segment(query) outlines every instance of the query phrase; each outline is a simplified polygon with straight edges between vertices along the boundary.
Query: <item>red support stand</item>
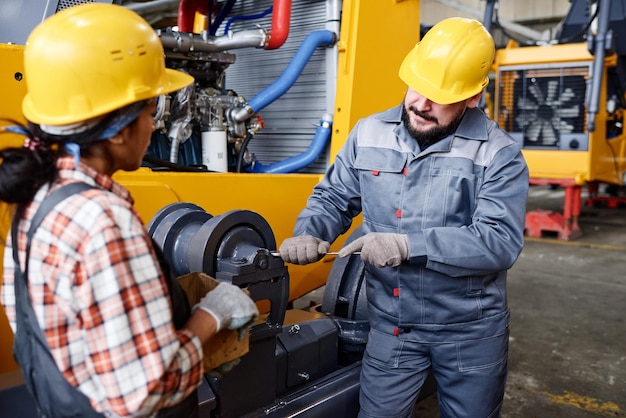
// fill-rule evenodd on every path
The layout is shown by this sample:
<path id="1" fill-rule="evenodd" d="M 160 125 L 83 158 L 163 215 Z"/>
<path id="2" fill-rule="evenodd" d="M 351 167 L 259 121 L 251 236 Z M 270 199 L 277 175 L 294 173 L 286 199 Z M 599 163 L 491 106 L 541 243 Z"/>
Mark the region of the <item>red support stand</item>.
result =
<path id="1" fill-rule="evenodd" d="M 614 196 L 599 196 L 599 182 L 592 182 L 588 183 L 588 187 L 589 197 L 585 201 L 585 205 L 589 207 L 594 207 L 601 206 L 612 209 L 618 208 L 626 205 L 626 197 Z"/>
<path id="2" fill-rule="evenodd" d="M 582 187 L 578 185 L 571 179 L 560 180 L 548 179 L 530 179 L 530 185 L 557 185 L 565 188 L 564 209 L 562 214 L 557 212 L 538 209 L 535 211 L 529 211 L 526 215 L 526 220 L 525 235 L 532 237 L 541 237 L 546 233 L 556 233 L 557 239 L 564 240 L 573 240 L 583 235 L 578 224 L 578 220 L 581 210 L 581 195 Z"/>

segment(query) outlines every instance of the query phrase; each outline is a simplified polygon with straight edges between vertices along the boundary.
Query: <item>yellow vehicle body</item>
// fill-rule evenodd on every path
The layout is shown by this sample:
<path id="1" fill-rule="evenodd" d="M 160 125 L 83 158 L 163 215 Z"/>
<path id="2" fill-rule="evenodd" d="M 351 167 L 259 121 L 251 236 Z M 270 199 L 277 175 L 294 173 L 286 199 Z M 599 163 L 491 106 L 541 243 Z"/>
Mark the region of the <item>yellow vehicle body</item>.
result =
<path id="1" fill-rule="evenodd" d="M 625 155 L 626 137 L 623 132 L 608 139 L 607 124 L 612 118 L 622 118 L 621 114 L 607 114 L 607 69 L 615 66 L 617 62 L 615 55 L 608 55 L 604 62 L 598 112 L 595 119 L 595 130 L 589 133 L 588 150 L 540 149 L 524 148 L 523 153 L 529 167 L 531 179 L 562 180 L 569 180 L 579 186 L 592 182 L 597 182 L 622 185 L 626 161 Z M 587 50 L 587 44 L 580 43 L 543 46 L 523 47 L 510 46 L 497 51 L 494 69 L 496 74 L 496 117 L 501 127 L 510 132 L 513 130 L 513 118 L 508 116 L 514 105 L 513 80 L 508 69 L 525 68 L 528 77 L 544 75 L 551 76 L 554 72 L 563 68 L 580 68 L 576 66 L 591 66 L 595 57 Z M 580 117 L 586 120 L 587 116 L 581 112 Z"/>
<path id="2" fill-rule="evenodd" d="M 330 157 L 331 161 L 344 142 L 350 130 L 359 118 L 400 103 L 407 87 L 397 77 L 397 71 L 404 56 L 419 39 L 419 0 L 390 0 L 380 1 L 343 1 L 340 39 L 338 43 L 338 64 L 337 87 Z M 192 202 L 215 216 L 231 210 L 244 209 L 256 212 L 266 220 L 272 229 L 278 244 L 291 235 L 295 221 L 314 185 L 322 178 L 322 174 L 288 174 L 200 173 L 160 172 L 142 168 L 135 172 L 116 174 L 115 179 L 130 190 L 142 219 L 146 224 L 162 207 L 175 202 Z M 26 89 L 22 74 L 22 46 L 0 44 L 0 89 L 3 93 L 3 99 L 0 103 L 0 118 L 23 121 L 21 114 L 21 101 Z M 290 285 L 290 300 L 294 300 L 325 284 L 332 265 L 333 257 L 327 257 L 321 262 L 306 266 L 289 265 Z M 3 311 L 0 309 L 0 373 L 18 369 L 12 357 L 13 336 Z M 10 218 L 7 207 L 3 205 L 0 232 L 5 237 Z M 19 138 L 3 135 L 3 146 L 16 142 Z M 333 250 L 339 249 L 347 234 L 331 245 Z"/>

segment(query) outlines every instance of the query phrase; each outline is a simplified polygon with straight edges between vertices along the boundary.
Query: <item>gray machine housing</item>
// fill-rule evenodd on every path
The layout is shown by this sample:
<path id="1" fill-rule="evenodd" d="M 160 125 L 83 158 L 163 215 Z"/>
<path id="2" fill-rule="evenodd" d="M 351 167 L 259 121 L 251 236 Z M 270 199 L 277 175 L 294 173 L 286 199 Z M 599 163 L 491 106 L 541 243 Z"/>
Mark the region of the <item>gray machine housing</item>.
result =
<path id="1" fill-rule="evenodd" d="M 30 33 L 34 27 L 50 16 L 62 10 L 79 4 L 88 3 L 104 3 L 111 4 L 117 2 L 113 0 L 3 0 L 0 3 L 0 43 L 24 45 Z"/>

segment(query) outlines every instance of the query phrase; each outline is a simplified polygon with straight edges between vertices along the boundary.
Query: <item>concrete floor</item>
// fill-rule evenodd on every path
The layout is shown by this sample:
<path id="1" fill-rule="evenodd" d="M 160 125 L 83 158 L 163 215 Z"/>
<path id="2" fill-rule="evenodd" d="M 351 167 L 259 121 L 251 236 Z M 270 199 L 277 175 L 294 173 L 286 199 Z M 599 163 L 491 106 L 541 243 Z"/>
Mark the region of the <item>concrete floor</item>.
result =
<path id="1" fill-rule="evenodd" d="M 626 417 L 626 208 L 604 208 L 583 206 L 579 224 L 583 236 L 571 241 L 558 240 L 550 234 L 540 238 L 527 237 L 523 252 L 510 272 L 508 286 L 511 312 L 510 365 L 502 418 L 555 418 Z M 562 212 L 564 193 L 562 189 L 553 190 L 544 186 L 532 186 L 529 194 L 528 209 L 533 211 L 538 209 Z M 440 417 L 435 394 L 416 405 L 414 417 L 427 418 Z"/>

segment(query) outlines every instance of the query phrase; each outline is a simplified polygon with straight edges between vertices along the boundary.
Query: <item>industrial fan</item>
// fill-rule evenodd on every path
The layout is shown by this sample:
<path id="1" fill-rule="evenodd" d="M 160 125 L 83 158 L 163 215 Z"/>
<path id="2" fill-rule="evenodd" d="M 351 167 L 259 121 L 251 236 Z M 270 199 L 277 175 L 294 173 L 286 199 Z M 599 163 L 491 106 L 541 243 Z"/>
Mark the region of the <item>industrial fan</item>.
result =
<path id="1" fill-rule="evenodd" d="M 519 139 L 525 148 L 580 150 L 587 150 L 588 144 L 585 122 L 585 97 L 589 67 L 517 69 L 507 78 L 513 82 L 513 88 L 508 90 L 514 95 L 508 99 L 511 103 L 512 114 L 510 116 L 510 133 Z"/>

